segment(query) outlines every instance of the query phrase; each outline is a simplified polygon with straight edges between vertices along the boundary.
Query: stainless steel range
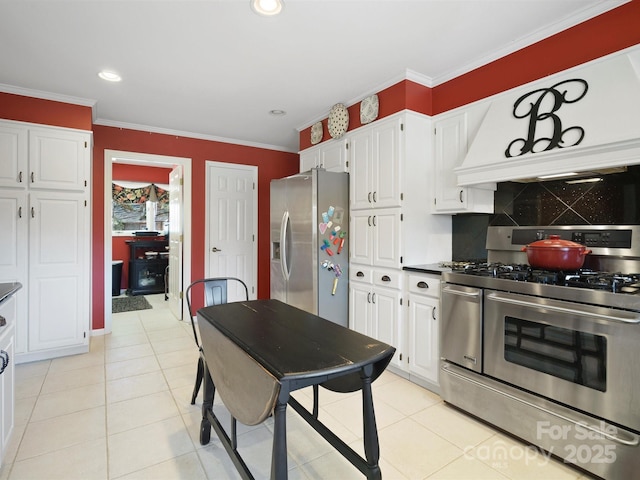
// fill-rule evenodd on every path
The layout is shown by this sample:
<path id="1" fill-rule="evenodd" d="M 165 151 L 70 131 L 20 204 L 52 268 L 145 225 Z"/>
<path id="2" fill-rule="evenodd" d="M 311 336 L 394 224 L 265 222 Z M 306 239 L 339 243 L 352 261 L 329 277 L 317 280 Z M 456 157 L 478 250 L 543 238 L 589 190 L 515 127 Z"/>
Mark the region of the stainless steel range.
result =
<path id="1" fill-rule="evenodd" d="M 487 238 L 488 262 L 455 267 L 452 272 L 443 274 L 440 384 L 443 399 L 571 463 L 604 478 L 632 478 L 640 469 L 640 265 L 640 226 L 555 226 L 551 227 L 489 227 Z M 529 267 L 522 247 L 553 234 L 587 246 L 593 251 L 586 258 L 583 270 L 570 272 L 540 271 Z"/>

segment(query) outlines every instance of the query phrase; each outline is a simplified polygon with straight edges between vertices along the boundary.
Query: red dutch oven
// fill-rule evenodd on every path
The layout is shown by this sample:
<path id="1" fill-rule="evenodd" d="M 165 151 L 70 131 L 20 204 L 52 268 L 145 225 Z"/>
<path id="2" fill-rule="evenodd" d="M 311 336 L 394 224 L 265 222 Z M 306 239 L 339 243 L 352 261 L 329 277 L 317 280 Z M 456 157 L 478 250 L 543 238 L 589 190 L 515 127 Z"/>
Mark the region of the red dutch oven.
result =
<path id="1" fill-rule="evenodd" d="M 549 270 L 571 271 L 580 269 L 584 265 L 585 256 L 593 251 L 582 245 L 571 241 L 561 239 L 559 235 L 549 235 L 549 239 L 540 240 L 532 243 L 522 248 L 522 251 L 526 251 L 529 264 L 533 267 Z"/>

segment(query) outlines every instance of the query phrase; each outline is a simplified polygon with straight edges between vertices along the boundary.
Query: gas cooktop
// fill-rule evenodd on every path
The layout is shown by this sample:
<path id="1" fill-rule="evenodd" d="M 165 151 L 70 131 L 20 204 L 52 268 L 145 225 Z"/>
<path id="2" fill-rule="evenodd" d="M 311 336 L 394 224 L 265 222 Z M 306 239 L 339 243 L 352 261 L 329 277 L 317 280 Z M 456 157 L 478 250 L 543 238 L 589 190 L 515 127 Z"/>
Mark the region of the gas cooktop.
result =
<path id="1" fill-rule="evenodd" d="M 531 282 L 540 284 L 555 285 L 606 291 L 614 293 L 620 293 L 635 294 L 640 292 L 640 273 L 602 272 L 585 269 L 574 271 L 553 271 L 536 269 L 526 264 L 478 263 L 468 263 L 452 266 L 452 271 L 457 273 L 525 282 Z"/>

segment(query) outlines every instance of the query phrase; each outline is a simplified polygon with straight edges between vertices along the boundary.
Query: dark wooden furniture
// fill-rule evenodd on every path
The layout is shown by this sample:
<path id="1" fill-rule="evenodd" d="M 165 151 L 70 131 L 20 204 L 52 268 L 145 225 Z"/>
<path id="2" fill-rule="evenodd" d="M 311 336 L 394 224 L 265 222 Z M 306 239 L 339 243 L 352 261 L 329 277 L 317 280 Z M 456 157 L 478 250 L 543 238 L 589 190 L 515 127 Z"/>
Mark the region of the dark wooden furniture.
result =
<path id="1" fill-rule="evenodd" d="M 255 300 L 200 308 L 197 315 L 206 367 L 200 441 L 203 445 L 209 443 L 211 427 L 215 430 L 242 477 L 248 479 L 254 478 L 237 450 L 235 419 L 249 425 L 259 424 L 272 414 L 274 418 L 274 437 L 272 455 L 271 480 L 287 479 L 286 406 L 290 406 L 348 460 L 370 479 L 380 479 L 379 446 L 371 389 L 372 382 L 385 370 L 396 348 L 276 300 Z M 318 385 L 336 392 L 362 391 L 365 460 L 318 420 Z M 216 390 L 232 415 L 231 438 L 225 431 L 212 410 Z M 312 413 L 290 396 L 291 392 L 309 386 L 314 387 L 314 404 Z"/>
<path id="2" fill-rule="evenodd" d="M 163 239 L 161 240 L 130 240 L 126 242 L 130 248 L 129 273 L 129 287 L 127 291 L 130 295 L 138 295 L 160 293 L 165 292 L 165 271 L 168 265 L 168 256 L 161 256 L 160 253 L 167 253 L 168 240 Z M 152 252 L 156 255 L 147 256 L 147 252 Z"/>

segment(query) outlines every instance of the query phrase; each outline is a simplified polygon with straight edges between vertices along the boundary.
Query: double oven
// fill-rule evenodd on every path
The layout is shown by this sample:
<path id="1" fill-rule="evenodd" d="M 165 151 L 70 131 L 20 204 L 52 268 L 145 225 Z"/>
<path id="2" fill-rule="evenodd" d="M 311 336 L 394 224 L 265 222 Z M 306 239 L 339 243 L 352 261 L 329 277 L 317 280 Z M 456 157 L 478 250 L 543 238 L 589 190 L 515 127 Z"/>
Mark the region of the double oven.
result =
<path id="1" fill-rule="evenodd" d="M 521 438 L 538 448 L 603 478 L 632 478 L 640 468 L 640 226 L 489 227 L 487 239 L 488 261 L 458 266 L 443 275 L 442 292 L 440 386 L 444 400 Z M 592 251 L 581 270 L 570 272 L 536 270 L 528 266 L 522 246 L 552 234 L 587 245 Z"/>

